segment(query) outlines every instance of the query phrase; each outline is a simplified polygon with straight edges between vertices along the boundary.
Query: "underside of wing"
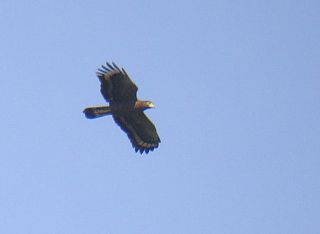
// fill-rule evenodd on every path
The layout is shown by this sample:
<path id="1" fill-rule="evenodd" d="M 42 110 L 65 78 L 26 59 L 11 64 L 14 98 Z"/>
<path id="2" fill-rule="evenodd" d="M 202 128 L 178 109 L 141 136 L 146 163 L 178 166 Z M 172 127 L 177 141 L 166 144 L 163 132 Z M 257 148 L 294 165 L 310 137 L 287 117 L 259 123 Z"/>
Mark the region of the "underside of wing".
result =
<path id="1" fill-rule="evenodd" d="M 122 130 L 126 132 L 136 152 L 138 151 L 142 154 L 143 152 L 147 153 L 153 150 L 158 147 L 159 143 L 161 142 L 154 125 L 148 117 L 141 111 L 134 111 L 130 115 L 122 116 L 113 115 L 115 122 L 120 126 Z"/>
<path id="2" fill-rule="evenodd" d="M 121 69 L 113 62 L 111 66 L 108 62 L 105 67 L 105 65 L 101 66 L 96 73 L 101 83 L 101 92 L 106 101 L 110 102 L 135 101 L 137 100 L 136 94 L 138 89 L 134 83 L 129 77 L 125 70 L 123 68 Z"/>

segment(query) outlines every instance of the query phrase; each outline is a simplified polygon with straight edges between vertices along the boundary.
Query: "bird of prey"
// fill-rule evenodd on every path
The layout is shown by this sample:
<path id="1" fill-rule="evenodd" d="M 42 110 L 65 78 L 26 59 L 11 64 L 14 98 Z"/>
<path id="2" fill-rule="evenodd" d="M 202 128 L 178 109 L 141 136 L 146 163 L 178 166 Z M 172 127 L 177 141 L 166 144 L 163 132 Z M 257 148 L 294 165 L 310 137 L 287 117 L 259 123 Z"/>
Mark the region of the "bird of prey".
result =
<path id="1" fill-rule="evenodd" d="M 102 95 L 107 102 L 109 102 L 109 106 L 95 106 L 86 108 L 83 112 L 88 119 L 92 119 L 111 114 L 114 120 L 127 135 L 131 142 L 136 152 L 147 153 L 158 147 L 160 140 L 154 125 L 148 117 L 144 114 L 144 110 L 151 108 L 154 108 L 154 104 L 150 101 L 137 100 L 137 92 L 138 88 L 123 68 L 121 69 L 113 62 L 111 66 L 107 61 L 106 66 L 102 65 L 96 73 L 101 83 L 100 90 Z"/>

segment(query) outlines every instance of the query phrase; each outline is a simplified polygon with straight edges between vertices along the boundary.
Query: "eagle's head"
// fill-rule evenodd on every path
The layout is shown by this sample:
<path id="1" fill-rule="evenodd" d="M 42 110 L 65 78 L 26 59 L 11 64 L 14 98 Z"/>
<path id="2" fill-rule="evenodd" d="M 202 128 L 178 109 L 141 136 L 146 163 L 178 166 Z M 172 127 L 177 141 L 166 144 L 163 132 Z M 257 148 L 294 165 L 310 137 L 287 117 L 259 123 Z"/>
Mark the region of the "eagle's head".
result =
<path id="1" fill-rule="evenodd" d="M 150 101 L 145 101 L 145 103 L 146 109 L 153 108 L 155 108 L 155 105 Z"/>
<path id="2" fill-rule="evenodd" d="M 150 101 L 144 101 L 138 100 L 136 103 L 134 108 L 137 109 L 144 110 L 152 108 L 155 108 L 155 105 Z"/>

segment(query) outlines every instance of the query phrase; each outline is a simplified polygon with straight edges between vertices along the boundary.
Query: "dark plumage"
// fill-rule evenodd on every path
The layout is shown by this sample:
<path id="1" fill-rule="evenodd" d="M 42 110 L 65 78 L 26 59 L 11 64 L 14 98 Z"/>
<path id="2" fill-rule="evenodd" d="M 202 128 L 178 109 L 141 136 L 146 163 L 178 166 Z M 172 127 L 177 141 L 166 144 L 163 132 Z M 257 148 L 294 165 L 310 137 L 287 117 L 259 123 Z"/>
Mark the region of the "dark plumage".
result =
<path id="1" fill-rule="evenodd" d="M 86 108 L 83 112 L 87 118 L 91 119 L 111 114 L 114 120 L 128 136 L 136 152 L 147 153 L 158 147 L 160 140 L 155 127 L 148 117 L 144 114 L 144 110 L 155 107 L 151 101 L 143 101 L 137 99 L 137 87 L 129 77 L 125 70 L 118 68 L 115 63 L 110 64 L 106 62 L 106 66 L 102 65 L 103 66 L 97 70 L 97 75 L 101 83 L 101 92 L 105 100 L 109 102 L 110 106 L 99 106 Z"/>

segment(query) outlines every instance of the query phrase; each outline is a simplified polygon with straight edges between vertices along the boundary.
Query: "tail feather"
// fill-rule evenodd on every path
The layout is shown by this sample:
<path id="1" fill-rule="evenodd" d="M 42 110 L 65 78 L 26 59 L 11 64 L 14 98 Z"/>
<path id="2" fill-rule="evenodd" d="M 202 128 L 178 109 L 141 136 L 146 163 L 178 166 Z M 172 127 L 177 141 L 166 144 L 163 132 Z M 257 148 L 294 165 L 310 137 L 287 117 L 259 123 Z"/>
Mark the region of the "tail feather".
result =
<path id="1" fill-rule="evenodd" d="M 111 108 L 108 106 L 99 106 L 97 107 L 89 107 L 85 109 L 84 109 L 83 113 L 85 114 L 86 118 L 91 119 L 97 118 L 100 117 L 111 114 Z"/>

